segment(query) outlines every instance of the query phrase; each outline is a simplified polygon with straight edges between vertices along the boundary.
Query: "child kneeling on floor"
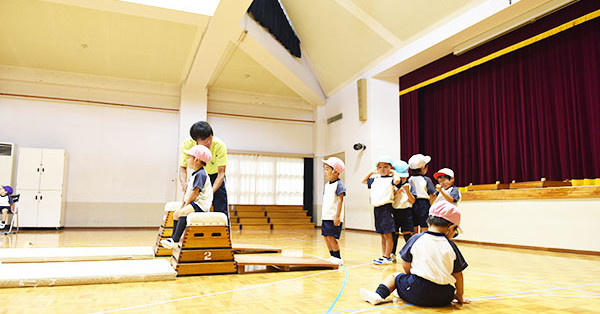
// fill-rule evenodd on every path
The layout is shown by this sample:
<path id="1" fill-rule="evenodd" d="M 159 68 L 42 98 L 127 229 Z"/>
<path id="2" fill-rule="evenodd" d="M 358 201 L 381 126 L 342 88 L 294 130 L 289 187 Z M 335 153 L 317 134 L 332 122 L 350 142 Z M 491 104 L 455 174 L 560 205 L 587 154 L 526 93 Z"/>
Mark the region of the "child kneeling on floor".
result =
<path id="1" fill-rule="evenodd" d="M 462 271 L 468 266 L 454 242 L 449 239 L 458 235 L 460 220 L 460 212 L 453 204 L 446 202 L 439 202 L 431 207 L 427 221 L 429 227 L 428 231 L 412 236 L 400 252 L 405 273 L 398 273 L 390 275 L 378 287 L 375 292 L 364 289 L 360 290 L 361 299 L 374 305 L 382 303 L 395 289 L 395 295 L 412 304 L 423 306 L 439 307 L 450 305 L 454 298 L 458 304 L 469 303 L 471 302 L 463 299 L 464 284 Z"/>
<path id="2" fill-rule="evenodd" d="M 210 179 L 204 168 L 205 165 L 212 160 L 212 155 L 209 149 L 203 145 L 197 145 L 184 152 L 191 157 L 188 161 L 188 166 L 193 172 L 188 178 L 186 191 L 184 195 L 184 200 L 181 207 L 173 213 L 173 234 L 171 238 L 165 239 L 160 241 L 161 245 L 166 248 L 171 249 L 175 247 L 179 241 L 187 225 L 187 214 L 195 212 L 209 212 L 212 204 L 213 196 L 213 191 Z"/>

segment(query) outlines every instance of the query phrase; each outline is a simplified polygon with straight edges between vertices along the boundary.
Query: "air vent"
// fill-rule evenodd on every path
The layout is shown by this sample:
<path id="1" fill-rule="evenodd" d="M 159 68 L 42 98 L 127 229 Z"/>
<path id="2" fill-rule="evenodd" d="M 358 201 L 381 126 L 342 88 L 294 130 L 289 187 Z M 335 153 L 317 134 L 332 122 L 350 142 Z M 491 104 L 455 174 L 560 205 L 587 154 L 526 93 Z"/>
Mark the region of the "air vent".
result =
<path id="1" fill-rule="evenodd" d="M 12 154 L 12 145 L 10 144 L 6 144 L 0 143 L 0 156 L 11 156 Z"/>

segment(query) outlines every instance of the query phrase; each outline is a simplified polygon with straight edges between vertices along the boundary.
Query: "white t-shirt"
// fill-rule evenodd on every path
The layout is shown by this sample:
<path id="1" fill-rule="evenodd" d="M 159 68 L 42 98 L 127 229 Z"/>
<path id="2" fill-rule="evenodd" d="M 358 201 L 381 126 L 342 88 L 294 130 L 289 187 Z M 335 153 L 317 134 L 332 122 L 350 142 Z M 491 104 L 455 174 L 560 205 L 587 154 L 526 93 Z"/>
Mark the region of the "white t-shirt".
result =
<path id="1" fill-rule="evenodd" d="M 370 199 L 371 205 L 376 207 L 391 203 L 393 203 L 394 195 L 394 186 L 393 184 L 394 178 L 392 175 L 388 176 L 383 176 L 376 174 L 370 177 L 367 181 L 368 187 L 370 190 Z"/>
<path id="2" fill-rule="evenodd" d="M 204 212 L 209 212 L 212 205 L 213 197 L 213 191 L 211 182 L 209 177 L 204 168 L 194 171 L 191 176 L 189 176 L 187 184 L 187 189 L 185 193 L 185 200 L 192 193 L 195 188 L 199 188 L 199 194 L 193 202 L 197 204 Z"/>
<path id="3" fill-rule="evenodd" d="M 402 209 L 411 208 L 412 204 L 409 199 L 407 194 L 403 187 L 407 184 L 410 186 L 410 193 L 416 196 L 416 192 L 413 186 L 408 183 L 406 183 L 399 188 L 401 192 L 396 196 L 395 197 L 393 203 L 393 208 L 398 209 Z"/>
<path id="4" fill-rule="evenodd" d="M 436 193 L 435 187 L 431 179 L 422 175 L 417 175 L 409 177 L 408 182 L 415 188 L 416 194 L 416 198 L 430 199 L 428 195 Z"/>
<path id="5" fill-rule="evenodd" d="M 400 253 L 402 260 L 411 263 L 410 273 L 440 285 L 454 284 L 456 280 L 452 274 L 462 272 L 468 265 L 455 244 L 444 235 L 440 233 L 427 231 L 411 237 L 402 249 Z"/>
<path id="6" fill-rule="evenodd" d="M 461 194 L 457 187 L 453 186 L 450 187 L 446 189 L 443 189 L 444 192 L 448 194 L 455 199 L 451 203 L 456 206 L 460 200 L 461 198 Z M 432 205 L 439 202 L 447 202 L 447 201 L 444 196 L 439 192 L 435 192 L 437 193 L 437 197 Z"/>
<path id="7" fill-rule="evenodd" d="M 326 182 L 323 193 L 322 214 L 322 220 L 333 220 L 336 214 L 339 201 L 338 195 L 342 194 L 346 195 L 346 188 L 342 181 L 338 179 L 338 180 L 331 182 Z M 340 221 L 343 221 L 344 213 L 344 204 L 342 201 L 342 206 L 340 216 Z"/>

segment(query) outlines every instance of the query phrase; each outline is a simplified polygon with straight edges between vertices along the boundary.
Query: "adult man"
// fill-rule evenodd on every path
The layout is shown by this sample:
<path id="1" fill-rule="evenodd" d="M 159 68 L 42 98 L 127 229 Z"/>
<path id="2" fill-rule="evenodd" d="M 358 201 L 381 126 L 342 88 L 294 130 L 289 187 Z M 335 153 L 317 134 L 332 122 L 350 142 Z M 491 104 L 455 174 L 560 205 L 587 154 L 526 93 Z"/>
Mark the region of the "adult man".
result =
<path id="1" fill-rule="evenodd" d="M 185 194 L 187 187 L 187 174 L 188 156 L 184 151 L 188 150 L 196 145 L 203 145 L 210 149 L 212 156 L 212 160 L 204 167 L 210 178 L 212 184 L 214 196 L 213 201 L 213 207 L 215 212 L 222 212 L 229 217 L 228 208 L 226 187 L 225 186 L 225 174 L 227 162 L 227 148 L 224 142 L 218 138 L 213 136 L 213 131 L 210 125 L 205 121 L 200 121 L 193 124 L 190 130 L 190 138 L 186 140 L 182 143 L 182 151 L 179 172 L 179 181 Z"/>

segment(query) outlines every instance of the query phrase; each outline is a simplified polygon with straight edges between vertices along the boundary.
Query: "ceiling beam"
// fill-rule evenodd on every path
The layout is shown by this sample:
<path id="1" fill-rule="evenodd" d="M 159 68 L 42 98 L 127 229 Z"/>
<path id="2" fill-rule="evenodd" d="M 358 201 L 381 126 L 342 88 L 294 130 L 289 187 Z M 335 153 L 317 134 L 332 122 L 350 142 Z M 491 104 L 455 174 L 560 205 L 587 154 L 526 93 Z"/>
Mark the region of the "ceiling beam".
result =
<path id="1" fill-rule="evenodd" d="M 248 34 L 243 38 L 239 44 L 239 48 L 241 49 L 290 88 L 309 104 L 313 106 L 317 106 L 324 105 L 326 101 L 326 96 L 315 74 L 314 74 L 305 58 L 295 58 L 261 26 L 249 16 L 247 14 L 242 23 Z"/>
<path id="2" fill-rule="evenodd" d="M 244 16 L 252 0 L 221 0 L 214 15 L 210 20 L 199 46 L 186 79 L 185 78 L 183 86 L 196 88 L 198 87 L 205 88 L 215 74 L 226 51 L 229 42 L 237 39 L 243 31 L 239 25 L 240 21 Z"/>
<path id="3" fill-rule="evenodd" d="M 399 38 L 387 28 L 365 11 L 350 0 L 332 0 L 358 19 L 374 32 L 393 46 L 396 47 L 401 45 L 404 42 Z"/>

